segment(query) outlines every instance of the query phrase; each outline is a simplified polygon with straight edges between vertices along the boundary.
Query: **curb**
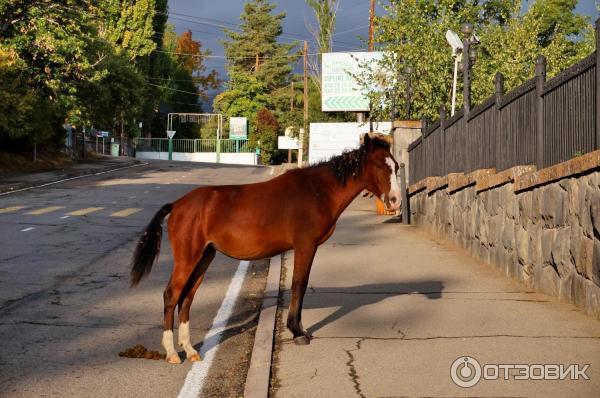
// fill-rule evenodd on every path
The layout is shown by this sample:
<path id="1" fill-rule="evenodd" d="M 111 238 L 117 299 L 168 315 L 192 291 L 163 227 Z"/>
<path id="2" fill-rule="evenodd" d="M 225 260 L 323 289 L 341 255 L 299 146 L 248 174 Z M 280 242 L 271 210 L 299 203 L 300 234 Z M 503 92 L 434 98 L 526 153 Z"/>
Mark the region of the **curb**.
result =
<path id="1" fill-rule="evenodd" d="M 265 398 L 268 396 L 271 366 L 274 338 L 274 333 L 278 300 L 282 261 L 281 254 L 271 258 L 259 319 L 255 336 L 251 359 L 245 385 L 244 397 L 249 398 Z"/>

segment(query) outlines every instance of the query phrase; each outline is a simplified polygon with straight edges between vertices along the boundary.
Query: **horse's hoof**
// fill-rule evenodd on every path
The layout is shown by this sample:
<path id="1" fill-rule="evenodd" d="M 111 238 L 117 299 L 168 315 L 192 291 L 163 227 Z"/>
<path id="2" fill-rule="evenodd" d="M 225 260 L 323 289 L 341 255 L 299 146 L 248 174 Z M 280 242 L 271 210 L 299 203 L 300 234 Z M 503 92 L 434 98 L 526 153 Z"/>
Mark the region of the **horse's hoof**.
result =
<path id="1" fill-rule="evenodd" d="M 308 345 L 310 344 L 310 340 L 309 336 L 305 335 L 300 335 L 302 336 L 295 337 L 293 340 L 293 342 L 297 345 Z"/>
<path id="2" fill-rule="evenodd" d="M 181 364 L 181 360 L 178 354 L 176 353 L 170 356 L 166 357 L 166 361 L 169 363 L 174 364 Z"/>
<path id="3" fill-rule="evenodd" d="M 197 354 L 194 354 L 189 357 L 188 358 L 189 361 L 194 362 L 200 361 L 202 360 L 202 356 L 201 358 L 200 354 L 196 353 Z"/>

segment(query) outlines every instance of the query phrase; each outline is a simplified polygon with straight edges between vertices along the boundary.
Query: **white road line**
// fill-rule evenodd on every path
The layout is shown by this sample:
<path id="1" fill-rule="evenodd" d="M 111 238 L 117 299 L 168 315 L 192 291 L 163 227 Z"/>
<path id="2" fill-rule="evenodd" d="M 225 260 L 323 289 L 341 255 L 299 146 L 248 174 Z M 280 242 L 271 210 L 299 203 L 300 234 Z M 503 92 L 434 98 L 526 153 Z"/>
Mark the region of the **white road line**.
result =
<path id="1" fill-rule="evenodd" d="M 22 229 L 21 232 L 27 232 L 35 229 L 35 227 L 27 227 L 29 228 Z"/>
<path id="2" fill-rule="evenodd" d="M 24 191 L 31 190 L 31 189 L 44 187 L 60 183 L 68 181 L 82 178 L 91 176 L 95 176 L 116 171 L 146 165 L 149 163 L 142 163 L 138 164 L 117 168 L 101 172 L 94 173 L 77 176 L 56 181 L 35 186 L 28 187 L 7 192 L 1 193 L 0 192 L 0 196 L 2 196 Z"/>
<path id="3" fill-rule="evenodd" d="M 185 398 L 198 397 L 202 390 L 207 375 L 213 362 L 224 332 L 226 328 L 228 320 L 231 315 L 249 266 L 249 261 L 240 261 L 239 265 L 230 283 L 224 299 L 213 321 L 211 328 L 205 337 L 200 352 L 203 360 L 198 362 L 194 362 L 178 395 L 179 398 Z"/>
<path id="4" fill-rule="evenodd" d="M 65 219 L 71 217 L 69 215 L 65 215 L 65 216 L 60 217 L 60 219 Z"/>

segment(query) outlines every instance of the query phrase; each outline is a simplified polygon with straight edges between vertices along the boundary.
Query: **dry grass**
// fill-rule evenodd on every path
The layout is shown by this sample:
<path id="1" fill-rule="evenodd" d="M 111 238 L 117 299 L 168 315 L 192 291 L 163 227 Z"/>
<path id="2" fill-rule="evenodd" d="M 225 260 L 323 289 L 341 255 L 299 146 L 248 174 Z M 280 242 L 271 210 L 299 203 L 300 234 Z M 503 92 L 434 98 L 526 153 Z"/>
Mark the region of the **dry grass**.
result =
<path id="1" fill-rule="evenodd" d="M 27 155 L 11 153 L 0 152 L 0 172 L 35 172 L 59 169 L 63 168 L 71 164 L 72 160 L 62 152 L 57 151 L 55 152 L 46 152 L 38 154 L 38 158 L 36 162 L 32 161 L 31 155 Z"/>

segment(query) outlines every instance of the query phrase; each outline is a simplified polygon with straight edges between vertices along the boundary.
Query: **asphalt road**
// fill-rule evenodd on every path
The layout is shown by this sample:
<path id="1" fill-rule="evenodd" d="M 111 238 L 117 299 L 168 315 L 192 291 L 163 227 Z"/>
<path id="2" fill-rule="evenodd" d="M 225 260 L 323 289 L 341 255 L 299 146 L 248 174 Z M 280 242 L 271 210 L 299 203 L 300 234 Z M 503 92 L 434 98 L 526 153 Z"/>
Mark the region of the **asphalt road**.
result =
<path id="1" fill-rule="evenodd" d="M 165 233 L 161 255 L 149 278 L 133 289 L 129 288 L 129 263 L 135 243 L 143 228 L 158 208 L 200 185 L 243 183 L 269 179 L 268 169 L 252 167 L 204 165 L 180 162 L 152 162 L 115 172 L 78 179 L 0 197 L 0 387 L 0 396 L 175 396 L 180 391 L 191 364 L 170 365 L 163 361 L 122 358 L 117 353 L 137 344 L 142 344 L 149 349 L 161 351 L 162 293 L 172 268 L 171 254 Z M 266 273 L 264 261 L 251 264 L 240 295 L 202 395 L 207 396 L 240 396 Z M 218 254 L 207 273 L 206 278 L 195 299 L 191 314 L 192 343 L 199 349 L 203 337 L 210 328 L 239 262 Z"/>

